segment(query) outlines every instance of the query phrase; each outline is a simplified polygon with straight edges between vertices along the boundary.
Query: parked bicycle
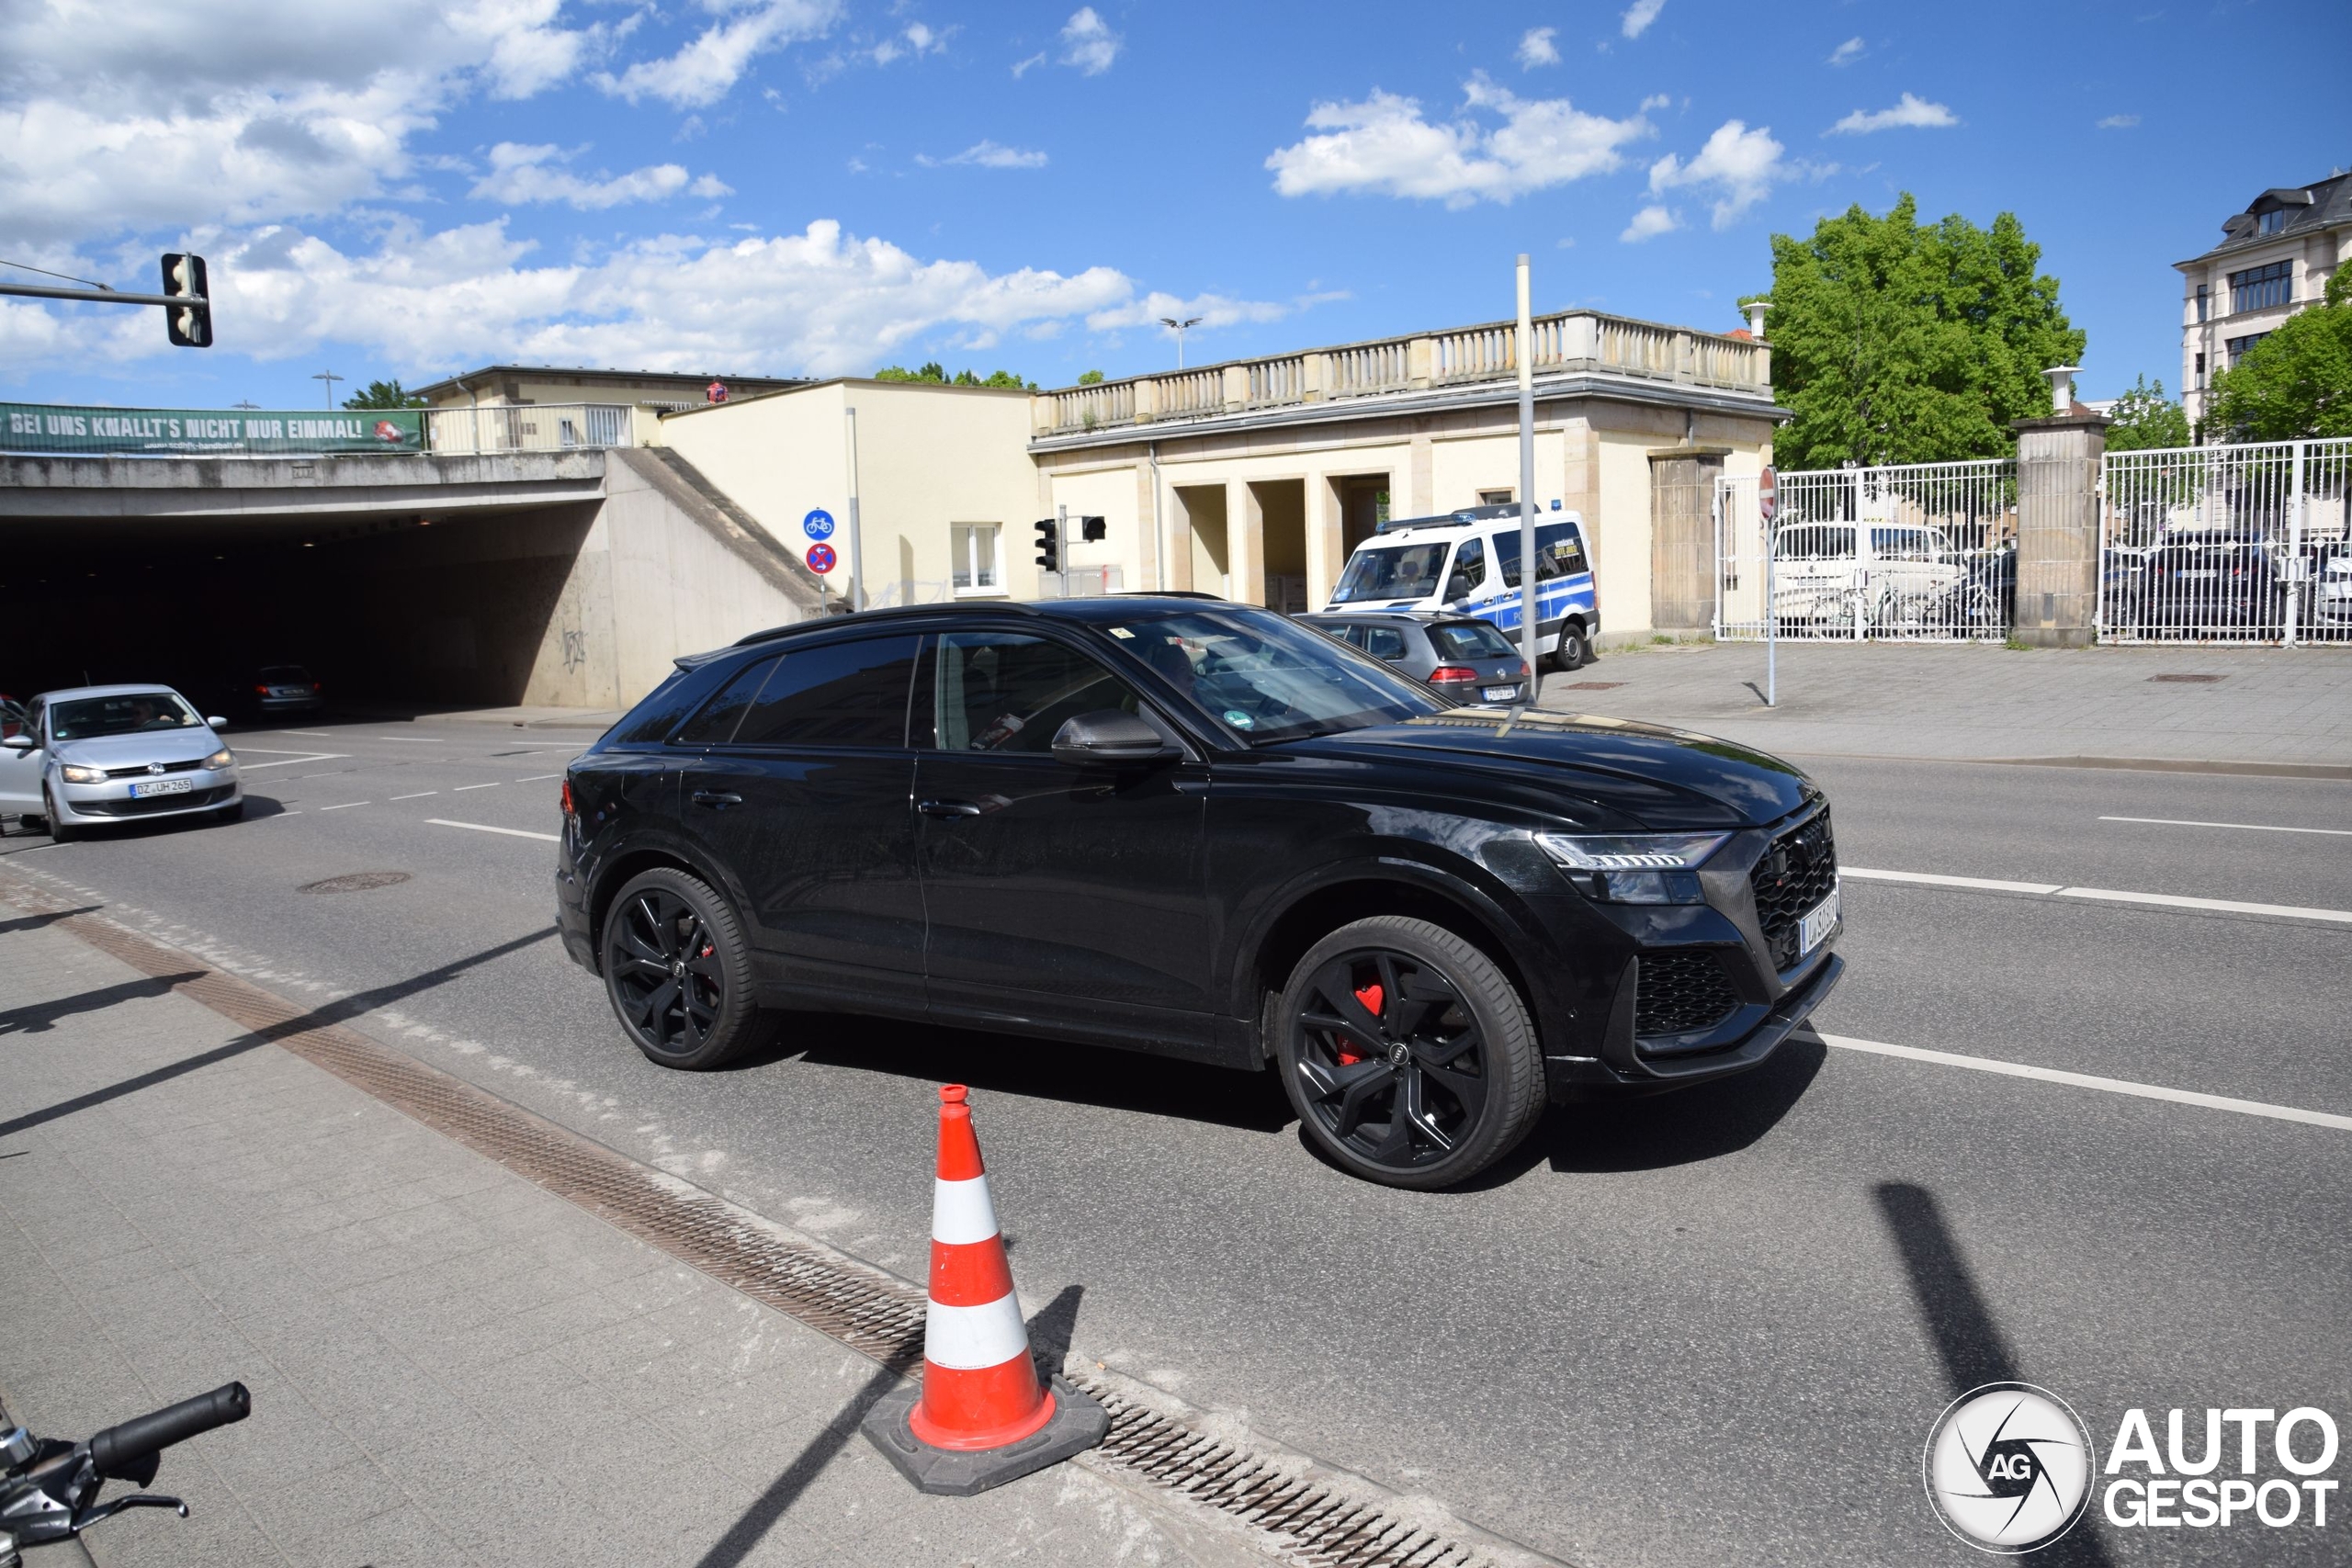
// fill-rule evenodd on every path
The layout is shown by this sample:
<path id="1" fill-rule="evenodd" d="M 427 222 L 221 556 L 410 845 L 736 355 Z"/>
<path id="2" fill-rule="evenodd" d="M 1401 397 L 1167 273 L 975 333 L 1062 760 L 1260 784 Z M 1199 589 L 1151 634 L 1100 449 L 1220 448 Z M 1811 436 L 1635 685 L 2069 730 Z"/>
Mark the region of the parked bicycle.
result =
<path id="1" fill-rule="evenodd" d="M 246 1419 L 251 1408 L 249 1391 L 240 1382 L 105 1429 L 81 1442 L 38 1437 L 20 1426 L 0 1434 L 0 1568 L 20 1568 L 22 1549 L 62 1543 L 127 1509 L 166 1506 L 186 1518 L 188 1506 L 178 1497 L 141 1492 L 100 1503 L 99 1491 L 111 1480 L 143 1488 L 154 1482 L 164 1450 L 209 1430 Z"/>

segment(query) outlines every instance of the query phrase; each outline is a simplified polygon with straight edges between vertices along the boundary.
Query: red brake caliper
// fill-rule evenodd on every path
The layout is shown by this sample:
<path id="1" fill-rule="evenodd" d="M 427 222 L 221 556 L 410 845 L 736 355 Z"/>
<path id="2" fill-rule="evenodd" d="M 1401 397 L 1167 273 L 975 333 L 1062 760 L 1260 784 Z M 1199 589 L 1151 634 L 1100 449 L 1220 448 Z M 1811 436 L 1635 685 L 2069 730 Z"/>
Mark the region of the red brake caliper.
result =
<path id="1" fill-rule="evenodd" d="M 1381 1014 L 1385 991 L 1380 982 L 1376 981 L 1354 992 L 1355 998 L 1376 1017 Z M 1338 1064 L 1344 1066 L 1355 1065 L 1365 1059 L 1363 1055 L 1349 1048 L 1344 1043 L 1338 1047 Z"/>

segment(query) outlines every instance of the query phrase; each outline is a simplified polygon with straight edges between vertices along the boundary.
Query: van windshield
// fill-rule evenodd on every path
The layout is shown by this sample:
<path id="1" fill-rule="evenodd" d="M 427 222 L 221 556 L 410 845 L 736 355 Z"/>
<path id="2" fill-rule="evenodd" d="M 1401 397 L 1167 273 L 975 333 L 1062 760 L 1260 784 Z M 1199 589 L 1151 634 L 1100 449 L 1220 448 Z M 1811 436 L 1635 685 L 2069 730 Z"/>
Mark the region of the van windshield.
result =
<path id="1" fill-rule="evenodd" d="M 1331 595 L 1331 604 L 1428 598 L 1438 591 L 1451 541 L 1430 541 L 1357 549 Z"/>

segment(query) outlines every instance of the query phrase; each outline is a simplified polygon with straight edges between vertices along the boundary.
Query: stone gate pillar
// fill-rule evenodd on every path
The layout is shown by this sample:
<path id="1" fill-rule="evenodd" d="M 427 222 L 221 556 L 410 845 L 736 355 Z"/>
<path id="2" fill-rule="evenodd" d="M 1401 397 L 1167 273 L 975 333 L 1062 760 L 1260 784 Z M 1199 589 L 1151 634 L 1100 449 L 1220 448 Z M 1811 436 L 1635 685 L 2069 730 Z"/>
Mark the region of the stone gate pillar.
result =
<path id="1" fill-rule="evenodd" d="M 2018 516 L 2016 605 L 2013 637 L 2035 647 L 2086 647 L 2093 640 L 2100 575 L 2098 491 L 2107 417 L 2078 412 L 2012 422 L 2018 435 Z"/>

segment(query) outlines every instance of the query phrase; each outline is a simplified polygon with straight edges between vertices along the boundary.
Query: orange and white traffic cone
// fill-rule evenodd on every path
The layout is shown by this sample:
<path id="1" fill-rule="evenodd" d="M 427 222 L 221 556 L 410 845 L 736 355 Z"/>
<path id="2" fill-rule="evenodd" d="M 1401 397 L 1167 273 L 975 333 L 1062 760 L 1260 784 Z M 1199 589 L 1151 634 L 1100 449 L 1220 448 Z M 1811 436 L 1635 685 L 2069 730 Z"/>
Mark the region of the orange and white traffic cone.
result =
<path id="1" fill-rule="evenodd" d="M 942 1087 L 923 1377 L 919 1389 L 900 1391 L 877 1404 L 862 1424 L 866 1436 L 923 1492 L 967 1495 L 1017 1478 L 1096 1445 L 1107 1432 L 1108 1417 L 1099 1404 L 1057 1376 L 1040 1384 L 991 1201 L 964 1085 Z"/>

